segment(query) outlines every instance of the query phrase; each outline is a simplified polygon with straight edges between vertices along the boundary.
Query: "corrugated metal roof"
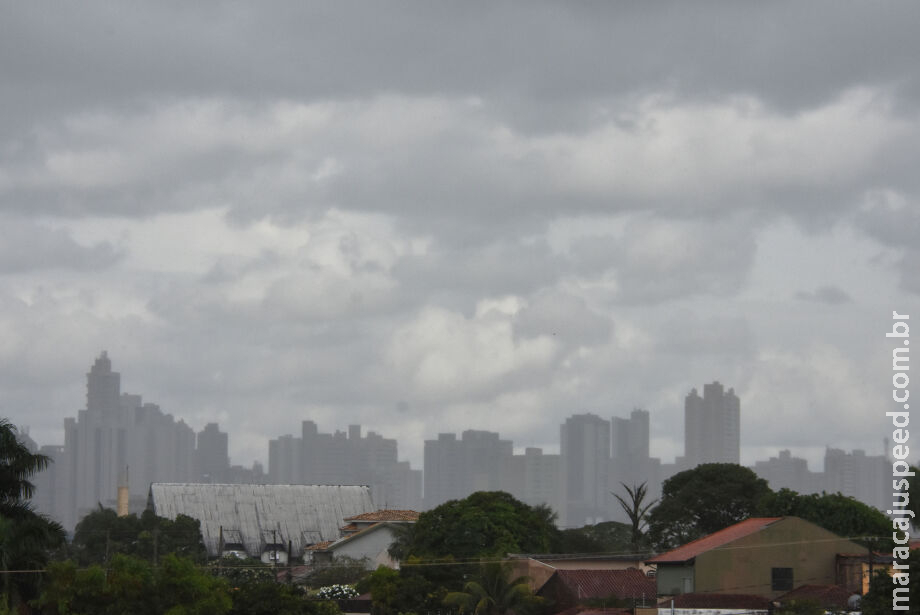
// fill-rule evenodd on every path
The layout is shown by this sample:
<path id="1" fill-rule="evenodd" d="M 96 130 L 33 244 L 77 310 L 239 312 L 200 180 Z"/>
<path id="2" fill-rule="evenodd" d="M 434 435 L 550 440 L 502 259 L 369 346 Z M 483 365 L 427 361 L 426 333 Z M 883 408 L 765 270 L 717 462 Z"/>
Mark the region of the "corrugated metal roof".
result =
<path id="1" fill-rule="evenodd" d="M 254 485 L 175 483 L 153 483 L 150 488 L 150 505 L 157 515 L 172 519 L 181 514 L 200 520 L 202 536 L 209 555 L 217 556 L 221 527 L 226 531 L 238 532 L 249 556 L 260 557 L 263 546 L 263 533 L 275 531 L 283 545 L 291 540 L 293 552 L 299 554 L 307 544 L 326 540 L 333 541 L 339 538 L 339 528 L 343 519 L 375 510 L 368 486 L 309 485 Z"/>
<path id="2" fill-rule="evenodd" d="M 783 517 L 774 517 L 772 518 L 750 518 L 730 526 L 714 533 L 693 541 L 651 559 L 647 562 L 651 564 L 666 563 L 681 563 L 692 559 L 700 554 L 725 545 L 760 531 L 775 522 L 780 521 Z"/>

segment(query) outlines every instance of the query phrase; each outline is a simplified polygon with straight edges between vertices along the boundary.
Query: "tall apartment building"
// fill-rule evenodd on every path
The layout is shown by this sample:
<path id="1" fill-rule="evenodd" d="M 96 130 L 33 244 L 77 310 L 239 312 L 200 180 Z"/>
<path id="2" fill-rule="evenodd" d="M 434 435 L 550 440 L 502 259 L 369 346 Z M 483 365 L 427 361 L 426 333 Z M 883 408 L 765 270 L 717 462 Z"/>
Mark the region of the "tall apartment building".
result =
<path id="1" fill-rule="evenodd" d="M 560 428 L 561 469 L 565 509 L 562 520 L 564 526 L 577 527 L 610 519 L 608 472 L 610 464 L 611 434 L 610 422 L 590 413 L 570 416 Z"/>
<path id="2" fill-rule="evenodd" d="M 623 485 L 631 487 L 646 484 L 646 501 L 650 502 L 659 498 L 663 479 L 660 459 L 650 457 L 650 418 L 648 410 L 634 409 L 628 418 L 612 417 L 611 422 L 611 430 L 612 450 L 609 474 L 609 492 L 625 497 L 627 495 Z M 612 503 L 611 519 L 626 522 L 628 518 L 619 503 Z"/>
<path id="3" fill-rule="evenodd" d="M 776 491 L 785 488 L 801 494 L 808 494 L 820 492 L 824 489 L 824 474 L 813 472 L 808 469 L 807 460 L 803 458 L 793 457 L 789 450 L 781 450 L 777 456 L 764 461 L 757 461 L 752 470 L 761 478 L 767 480 L 770 488 Z"/>
<path id="4" fill-rule="evenodd" d="M 704 385 L 702 398 L 698 393 L 696 388 L 692 389 L 685 399 L 685 451 L 683 462 L 685 468 L 692 468 L 705 463 L 740 463 L 740 401 L 732 389 L 725 391 L 722 383 L 716 382 Z"/>
<path id="5" fill-rule="evenodd" d="M 372 431 L 362 437 L 361 425 L 350 425 L 347 432 L 321 433 L 314 421 L 302 421 L 300 439 L 288 434 L 269 441 L 269 464 L 268 481 L 274 484 L 368 485 L 374 502 L 379 507 L 417 509 L 421 507 L 421 472 L 412 470 L 407 462 L 398 462 L 397 440 L 385 438 Z"/>
<path id="6" fill-rule="evenodd" d="M 874 507 L 884 510 L 891 505 L 891 492 L 888 488 L 891 483 L 891 463 L 884 455 L 874 456 L 866 455 L 865 451 L 857 449 L 849 453 L 839 449 L 828 448 L 825 453 L 824 466 L 824 491 L 831 493 L 839 492 Z"/>
<path id="7" fill-rule="evenodd" d="M 439 433 L 437 440 L 426 440 L 424 447 L 424 503 L 426 510 L 435 507 L 449 500 L 463 498 L 474 492 L 502 489 L 502 473 L 513 453 L 512 441 L 501 440 L 498 433 L 474 430 L 467 430 L 462 433 L 462 437 L 458 440 L 455 434 Z"/>
<path id="8" fill-rule="evenodd" d="M 81 518 L 100 504 L 115 508 L 118 484 L 127 482 L 133 510 L 144 508 L 150 482 L 187 482 L 195 479 L 195 433 L 184 422 L 175 420 L 154 404 L 144 403 L 139 395 L 120 393 L 120 373 L 113 371 L 107 352 L 103 352 L 95 361 L 87 375 L 87 391 L 86 408 L 78 411 L 77 417 L 65 419 L 64 429 L 65 445 L 46 448 L 56 463 L 36 478 L 38 489 L 35 501 L 39 509 L 53 516 L 71 530 Z"/>
<path id="9" fill-rule="evenodd" d="M 505 466 L 500 469 L 501 489 L 511 494 L 520 501 L 532 506 L 547 505 L 561 518 L 564 509 L 561 476 L 561 455 L 546 454 L 539 448 L 527 447 L 523 455 L 515 454 L 505 460 Z"/>
<path id="10" fill-rule="evenodd" d="M 198 481 L 209 483 L 229 483 L 229 472 L 230 466 L 228 450 L 229 446 L 228 434 L 220 431 L 218 423 L 208 423 L 202 431 L 198 432 L 196 454 Z"/>

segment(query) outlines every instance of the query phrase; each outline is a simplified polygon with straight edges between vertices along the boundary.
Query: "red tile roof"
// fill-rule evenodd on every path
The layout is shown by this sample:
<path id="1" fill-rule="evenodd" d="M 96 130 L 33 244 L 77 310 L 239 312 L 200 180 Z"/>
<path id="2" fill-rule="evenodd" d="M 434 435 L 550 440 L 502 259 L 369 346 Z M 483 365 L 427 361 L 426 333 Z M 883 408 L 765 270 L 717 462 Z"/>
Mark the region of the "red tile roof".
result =
<path id="1" fill-rule="evenodd" d="M 740 594 L 694 593 L 686 593 L 674 596 L 674 607 L 689 609 L 735 609 L 766 610 L 770 609 L 770 600 L 764 597 L 754 595 Z M 659 608 L 670 606 L 670 598 L 658 603 Z"/>
<path id="2" fill-rule="evenodd" d="M 557 578 L 576 599 L 583 599 L 606 598 L 613 596 L 619 598 L 653 598 L 658 595 L 655 579 L 648 577 L 638 569 L 632 568 L 621 570 L 569 570 L 561 569 L 556 571 L 553 576 Z"/>
<path id="3" fill-rule="evenodd" d="M 336 541 L 323 541 L 321 542 L 306 546 L 303 550 L 308 551 L 324 550 Z"/>
<path id="4" fill-rule="evenodd" d="M 848 608 L 848 602 L 851 592 L 840 586 L 836 585 L 803 585 L 779 597 L 777 600 L 784 604 L 791 601 L 804 600 L 813 600 L 818 602 L 820 606 L 825 608 L 844 609 Z"/>
<path id="5" fill-rule="evenodd" d="M 728 544 L 742 538 L 760 531 L 766 527 L 782 519 L 782 517 L 773 517 L 771 518 L 750 518 L 730 526 L 724 529 L 681 546 L 673 550 L 657 556 L 648 561 L 648 563 L 678 563 L 685 562 L 694 558 L 700 554 Z"/>
<path id="6" fill-rule="evenodd" d="M 343 519 L 347 522 L 361 521 L 366 522 L 378 522 L 395 521 L 414 522 L 418 520 L 420 512 L 409 510 L 384 509 L 376 511 L 365 513 Z"/>

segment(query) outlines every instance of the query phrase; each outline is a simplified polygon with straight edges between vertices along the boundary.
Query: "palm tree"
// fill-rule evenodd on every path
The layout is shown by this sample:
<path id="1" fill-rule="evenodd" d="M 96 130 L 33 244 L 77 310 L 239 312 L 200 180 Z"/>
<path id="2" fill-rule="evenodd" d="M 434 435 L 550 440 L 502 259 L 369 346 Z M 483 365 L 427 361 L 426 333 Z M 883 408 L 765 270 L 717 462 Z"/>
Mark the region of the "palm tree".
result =
<path id="1" fill-rule="evenodd" d="M 527 577 L 519 577 L 509 580 L 510 574 L 509 568 L 498 563 L 486 563 L 481 566 L 478 578 L 467 582 L 461 592 L 450 592 L 443 600 L 447 606 L 456 607 L 462 615 L 504 615 L 510 611 L 517 613 L 524 611 L 532 604 L 534 598 L 529 586 Z"/>
<path id="2" fill-rule="evenodd" d="M 56 522 L 34 511 L 29 499 L 34 493 L 34 486 L 28 479 L 35 473 L 47 467 L 51 460 L 46 456 L 33 453 L 19 440 L 16 428 L 7 419 L 0 419 L 0 571 L 41 569 L 47 564 L 50 550 L 62 544 L 65 536 L 63 528 Z M 37 596 L 37 574 L 10 574 L 2 574 L 0 585 L 0 598 L 16 606 Z"/>
<path id="3" fill-rule="evenodd" d="M 647 495 L 647 483 L 643 482 L 639 485 L 635 485 L 631 488 L 625 484 L 621 483 L 628 495 L 628 500 L 615 493 L 611 492 L 616 498 L 627 515 L 631 524 L 631 538 L 633 551 L 639 552 L 646 524 L 646 518 L 650 509 L 657 503 L 657 499 L 647 504 L 644 501 Z"/>

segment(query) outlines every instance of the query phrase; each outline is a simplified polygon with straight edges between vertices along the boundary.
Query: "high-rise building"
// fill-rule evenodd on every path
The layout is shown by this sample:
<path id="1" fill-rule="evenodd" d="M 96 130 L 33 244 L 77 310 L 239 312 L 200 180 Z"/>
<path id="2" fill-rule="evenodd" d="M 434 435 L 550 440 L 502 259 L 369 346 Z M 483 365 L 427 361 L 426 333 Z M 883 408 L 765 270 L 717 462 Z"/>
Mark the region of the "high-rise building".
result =
<path id="1" fill-rule="evenodd" d="M 560 518 L 563 511 L 561 486 L 561 455 L 543 453 L 542 449 L 534 447 L 527 447 L 523 455 L 516 454 L 505 460 L 505 466 L 500 469 L 502 484 L 501 489 L 511 494 L 520 501 L 532 506 L 545 505 L 550 507 Z"/>
<path id="2" fill-rule="evenodd" d="M 424 506 L 429 509 L 449 500 L 463 498 L 477 491 L 500 490 L 502 484 L 501 475 L 502 469 L 513 454 L 513 445 L 511 441 L 501 440 L 498 433 L 475 430 L 463 431 L 460 441 L 455 434 L 439 434 L 437 440 L 426 440 L 424 450 Z"/>
<path id="3" fill-rule="evenodd" d="M 184 422 L 175 420 L 154 404 L 144 403 L 139 395 L 121 394 L 119 373 L 112 370 L 111 361 L 106 352 L 102 352 L 87 374 L 87 408 L 78 411 L 77 418 L 66 418 L 64 425 L 64 446 L 51 448 L 55 464 L 36 478 L 39 485 L 52 485 L 53 494 L 37 493 L 36 502 L 42 511 L 52 515 L 68 529 L 73 529 L 80 518 L 100 505 L 115 508 L 119 484 L 127 483 L 132 509 L 138 510 L 144 507 L 150 482 L 189 482 L 195 478 L 195 433 Z"/>
<path id="4" fill-rule="evenodd" d="M 610 422 L 590 413 L 570 416 L 560 428 L 562 477 L 565 509 L 562 521 L 565 526 L 576 527 L 599 522 L 610 518 L 608 494 L 608 474 L 610 462 Z"/>
<path id="5" fill-rule="evenodd" d="M 229 481 L 229 475 L 228 434 L 220 431 L 218 423 L 208 423 L 202 431 L 198 432 L 196 453 L 197 463 L 197 471 L 200 482 L 213 483 L 225 483 Z"/>
<path id="6" fill-rule="evenodd" d="M 854 498 L 868 505 L 884 510 L 891 505 L 891 491 L 885 488 L 891 484 L 891 462 L 883 455 L 874 456 L 866 455 L 864 450 L 853 450 L 851 454 L 839 449 L 828 448 L 825 454 L 824 467 L 824 490 L 828 493 L 840 493 Z"/>
<path id="7" fill-rule="evenodd" d="M 625 498 L 627 494 L 624 485 L 632 488 L 644 484 L 646 491 L 645 503 L 651 502 L 660 497 L 662 477 L 660 459 L 650 457 L 650 419 L 648 410 L 634 409 L 628 418 L 613 417 L 611 421 L 612 441 L 612 451 L 609 475 L 609 492 Z M 629 520 L 619 503 L 613 502 L 611 519 L 624 522 Z"/>
<path id="8" fill-rule="evenodd" d="M 752 470 L 761 478 L 765 479 L 773 490 L 777 491 L 784 488 L 803 494 L 819 493 L 823 488 L 823 475 L 809 470 L 806 459 L 792 456 L 791 451 L 787 450 L 781 450 L 777 457 L 772 457 L 765 461 L 757 461 Z"/>
<path id="9" fill-rule="evenodd" d="M 725 391 L 723 385 L 716 381 L 704 386 L 704 392 L 701 398 L 695 388 L 687 395 L 685 402 L 685 442 L 684 467 L 691 468 L 704 463 L 740 463 L 740 401 L 732 389 Z"/>

